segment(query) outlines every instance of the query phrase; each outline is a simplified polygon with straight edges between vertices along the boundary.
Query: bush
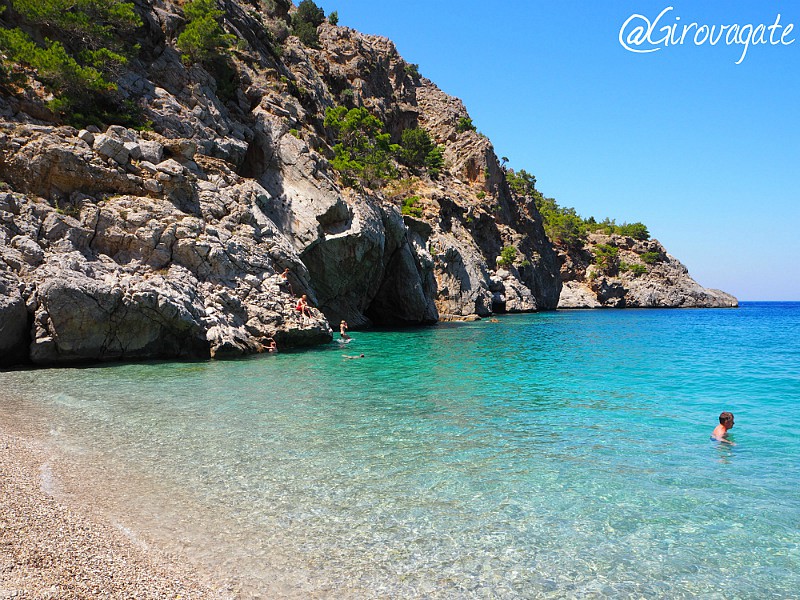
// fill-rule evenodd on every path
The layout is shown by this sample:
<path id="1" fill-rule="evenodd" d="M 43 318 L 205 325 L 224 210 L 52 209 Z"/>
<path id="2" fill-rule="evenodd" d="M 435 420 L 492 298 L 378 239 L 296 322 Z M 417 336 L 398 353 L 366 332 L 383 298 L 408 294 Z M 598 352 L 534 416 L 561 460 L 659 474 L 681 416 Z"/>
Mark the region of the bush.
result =
<path id="1" fill-rule="evenodd" d="M 654 264 L 661 260 L 661 253 L 653 251 L 649 251 L 639 255 L 642 261 L 647 264 Z"/>
<path id="2" fill-rule="evenodd" d="M 594 263 L 598 266 L 600 270 L 607 274 L 613 274 L 619 269 L 619 248 L 606 244 L 598 244 L 594 249 Z"/>
<path id="3" fill-rule="evenodd" d="M 329 14 L 328 18 L 328 22 L 333 26 L 337 26 L 339 21 L 338 11 L 334 11 Z"/>
<path id="4" fill-rule="evenodd" d="M 619 268 L 621 271 L 630 272 L 635 276 L 639 276 L 644 274 L 648 272 L 648 268 L 643 265 L 638 263 L 629 264 L 624 262 L 620 262 Z"/>
<path id="5" fill-rule="evenodd" d="M 226 52 L 235 40 L 235 36 L 225 33 L 218 20 L 225 12 L 217 9 L 215 0 L 191 0 L 183 8 L 187 20 L 187 24 L 183 32 L 178 36 L 177 43 L 178 48 L 182 51 L 184 60 L 195 62 L 205 62 Z"/>
<path id="6" fill-rule="evenodd" d="M 298 37 L 304 45 L 313 48 L 319 48 L 319 38 L 317 29 L 325 20 L 325 12 L 311 0 L 302 0 L 298 6 L 297 10 L 292 17 L 292 33 Z"/>
<path id="7" fill-rule="evenodd" d="M 411 63 L 407 63 L 404 68 L 406 74 L 412 77 L 416 78 L 420 77 L 419 68 L 418 64 Z"/>
<path id="8" fill-rule="evenodd" d="M 341 174 L 344 185 L 353 185 L 357 183 L 370 187 L 379 186 L 396 175 L 396 169 L 391 158 L 401 149 L 398 145 L 390 143 L 390 135 L 385 132 L 383 123 L 372 115 L 364 108 L 354 108 L 349 110 L 344 106 L 327 109 L 324 125 L 332 129 L 336 137 L 336 143 L 333 147 L 334 157 L 330 164 Z"/>
<path id="9" fill-rule="evenodd" d="M 418 218 L 422 217 L 423 211 L 421 207 L 417 205 L 421 197 L 415 195 L 407 198 L 403 200 L 401 210 L 401 214 Z"/>
<path id="10" fill-rule="evenodd" d="M 444 165 L 443 149 L 435 144 L 426 130 L 420 128 L 404 129 L 401 138 L 400 161 L 414 170 L 425 167 L 433 179 L 437 178 Z"/>
<path id="11" fill-rule="evenodd" d="M 106 80 L 101 72 L 94 68 L 81 66 L 66 50 L 60 42 L 48 42 L 45 47 L 40 47 L 25 33 L 19 29 L 0 29 L 0 48 L 7 52 L 12 61 L 26 64 L 35 69 L 43 83 L 58 94 L 77 95 L 85 90 L 91 92 L 107 92 L 116 89 L 115 84 Z"/>
<path id="12" fill-rule="evenodd" d="M 639 222 L 628 224 L 624 223 L 617 227 L 616 233 L 643 241 L 650 239 L 650 235 L 646 226 Z"/>
<path id="13" fill-rule="evenodd" d="M 524 197 L 533 196 L 535 192 L 536 177 L 522 169 L 517 174 L 513 169 L 509 169 L 506 173 L 506 179 L 510 188 L 517 196 Z"/>
<path id="14" fill-rule="evenodd" d="M 142 24 L 141 20 L 136 13 L 132 2 L 122 2 L 118 0 L 10 0 L 11 7 L 28 23 L 42 27 L 48 35 L 55 33 L 71 46 L 75 46 L 74 50 L 85 49 L 93 50 L 110 47 L 119 52 L 125 52 L 128 47 L 123 37 Z"/>
<path id="15" fill-rule="evenodd" d="M 467 117 L 461 117 L 458 122 L 457 127 L 457 131 L 460 133 L 470 130 L 471 131 L 477 131 L 476 127 L 473 123 L 471 118 Z"/>
<path id="16" fill-rule="evenodd" d="M 402 131 L 400 157 L 402 162 L 410 167 L 423 167 L 429 154 L 435 145 L 427 131 L 420 128 L 413 128 Z"/>
<path id="17" fill-rule="evenodd" d="M 126 43 L 132 31 L 142 23 L 135 11 L 133 3 L 114 0 L 9 0 L 8 4 L 17 14 L 16 18 L 24 28 L 35 31 L 39 43 L 21 29 L 0 28 L 0 71 L 6 81 L 24 88 L 28 86 L 27 76 L 18 67 L 24 65 L 36 71 L 36 77 L 54 97 L 47 106 L 74 126 L 82 126 L 90 123 L 100 125 L 111 122 L 134 126 L 141 121 L 141 110 L 131 101 L 124 100 L 118 95 L 115 81 L 130 56 L 138 51 L 138 46 Z"/>
<path id="18" fill-rule="evenodd" d="M 516 259 L 517 255 L 517 251 L 516 247 L 512 246 L 506 246 L 501 250 L 501 254 L 497 261 L 497 265 L 505 267 L 513 264 Z"/>
<path id="19" fill-rule="evenodd" d="M 435 145 L 426 156 L 425 163 L 429 176 L 433 179 L 438 179 L 442 169 L 444 168 L 444 147 L 437 145 Z"/>

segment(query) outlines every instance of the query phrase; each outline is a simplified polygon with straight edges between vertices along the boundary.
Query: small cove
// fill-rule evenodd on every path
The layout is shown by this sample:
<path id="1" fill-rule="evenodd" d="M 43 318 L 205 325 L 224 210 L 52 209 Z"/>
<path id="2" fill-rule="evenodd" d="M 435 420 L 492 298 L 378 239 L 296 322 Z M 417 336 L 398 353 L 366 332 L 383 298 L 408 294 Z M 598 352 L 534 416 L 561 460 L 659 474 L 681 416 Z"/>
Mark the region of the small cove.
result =
<path id="1" fill-rule="evenodd" d="M 738 310 L 581 311 L 512 316 L 481 322 L 402 331 L 354 332 L 351 345 L 223 362 L 138 364 L 0 373 L 0 420 L 43 439 L 59 459 L 51 467 L 65 487 L 141 538 L 232 582 L 244 597 L 341 598 L 417 598 L 658 597 L 781 598 L 793 595 L 800 584 L 800 466 L 797 432 L 800 422 L 800 304 L 745 304 Z M 707 440 L 721 409 L 736 413 L 735 447 L 723 447 Z M 342 356 L 362 353 L 365 359 L 347 360 Z"/>

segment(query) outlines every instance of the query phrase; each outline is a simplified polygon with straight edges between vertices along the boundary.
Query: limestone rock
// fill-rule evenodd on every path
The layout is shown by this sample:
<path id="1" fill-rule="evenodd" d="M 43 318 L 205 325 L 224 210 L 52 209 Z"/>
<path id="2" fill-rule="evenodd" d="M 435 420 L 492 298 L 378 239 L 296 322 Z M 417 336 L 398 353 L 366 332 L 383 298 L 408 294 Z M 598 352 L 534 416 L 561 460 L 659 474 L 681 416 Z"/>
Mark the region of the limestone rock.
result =
<path id="1" fill-rule="evenodd" d="M 11 111 L 0 107 L 0 179 L 8 188 L 0 194 L 0 355 L 5 362 L 27 359 L 38 364 L 161 357 L 228 357 L 262 351 L 271 337 L 280 348 L 325 343 L 333 338 L 330 323 L 345 319 L 354 327 L 376 324 L 422 324 L 444 319 L 472 320 L 492 313 L 555 309 L 565 280 L 563 300 L 571 295 L 605 306 L 702 305 L 736 302 L 725 294 L 701 289 L 661 247 L 614 239 L 630 263 L 649 250 L 661 258 L 646 276 L 626 272 L 589 276 L 591 253 L 568 255 L 563 263 L 545 235 L 535 202 L 512 195 L 490 140 L 474 131 L 458 131 L 467 107 L 410 69 L 390 40 L 323 23 L 319 28 L 320 48 L 309 49 L 287 31 L 291 2 L 278 0 L 256 12 L 233 0 L 226 4 L 225 27 L 245 41 L 222 70 L 184 63 L 173 43 L 186 20 L 176 3 L 141 3 L 141 59 L 120 68 L 119 95 L 138 104 L 151 131 L 120 126 L 75 128 L 36 121 L 53 115 L 30 100 Z M 445 164 L 438 180 L 399 165 L 399 177 L 383 188 L 346 187 L 329 162 L 336 141 L 324 123 L 326 109 L 336 105 L 363 106 L 382 121 L 394 142 L 409 128 L 422 127 L 444 148 Z M 514 263 L 498 269 L 497 258 L 508 245 L 517 249 Z M 298 295 L 306 294 L 312 307 L 310 319 L 294 310 Z M 265 28 L 284 40 L 278 55 L 264 34 Z M 401 206 L 413 195 L 418 203 L 413 215 L 402 215 Z"/>
<path id="2" fill-rule="evenodd" d="M 124 164 L 128 162 L 129 156 L 129 151 L 122 140 L 107 134 L 100 134 L 95 137 L 93 146 L 94 150 L 102 156 L 110 158 L 120 164 Z"/>
<path id="3" fill-rule="evenodd" d="M 565 309 L 570 308 L 577 309 L 599 308 L 602 306 L 598 299 L 596 294 L 588 285 L 575 281 L 568 281 L 564 283 L 559 300 L 558 309 Z"/>
<path id="4" fill-rule="evenodd" d="M 614 307 L 619 308 L 660 308 L 735 307 L 739 305 L 736 298 L 724 292 L 704 288 L 691 278 L 687 268 L 668 253 L 657 240 L 637 240 L 625 236 L 594 233 L 589 235 L 585 249 L 562 252 L 563 261 L 562 276 L 565 280 L 558 308 Z M 628 265 L 628 268 L 616 268 L 610 273 L 601 272 L 592 262 L 593 249 L 600 243 L 618 248 L 618 260 L 620 265 Z M 642 259 L 646 255 L 648 263 Z"/>

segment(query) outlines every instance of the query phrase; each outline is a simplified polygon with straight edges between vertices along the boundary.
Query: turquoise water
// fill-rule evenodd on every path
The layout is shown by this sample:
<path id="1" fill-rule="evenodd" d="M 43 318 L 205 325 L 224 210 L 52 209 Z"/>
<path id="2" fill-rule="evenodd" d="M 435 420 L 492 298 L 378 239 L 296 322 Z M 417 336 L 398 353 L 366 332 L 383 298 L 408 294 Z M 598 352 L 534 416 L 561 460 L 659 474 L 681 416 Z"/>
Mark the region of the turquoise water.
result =
<path id="1" fill-rule="evenodd" d="M 351 345 L 229 362 L 167 363 L 0 373 L 0 422 L 40 432 L 58 455 L 70 491 L 91 496 L 98 507 L 145 542 L 156 543 L 221 577 L 229 577 L 244 597 L 337 598 L 790 598 L 800 585 L 800 303 L 748 303 L 736 310 L 564 311 L 405 331 L 355 332 Z M 735 412 L 734 447 L 708 440 L 722 409 Z M 360 361 L 342 358 L 364 352 Z"/>

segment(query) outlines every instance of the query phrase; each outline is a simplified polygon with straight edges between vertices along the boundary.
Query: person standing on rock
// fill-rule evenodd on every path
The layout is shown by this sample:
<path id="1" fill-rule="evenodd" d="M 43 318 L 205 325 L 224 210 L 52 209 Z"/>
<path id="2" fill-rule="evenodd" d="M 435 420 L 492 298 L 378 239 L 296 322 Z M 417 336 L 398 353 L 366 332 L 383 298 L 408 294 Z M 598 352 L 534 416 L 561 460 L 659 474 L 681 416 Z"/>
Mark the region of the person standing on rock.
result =
<path id="1" fill-rule="evenodd" d="M 300 312 L 302 316 L 312 318 L 309 306 L 307 300 L 307 295 L 303 294 L 299 300 L 296 306 L 296 311 Z"/>
<path id="2" fill-rule="evenodd" d="M 286 285 L 290 294 L 294 296 L 293 292 L 292 287 L 289 281 L 289 269 L 287 266 L 280 275 L 281 279 L 281 283 Z"/>

